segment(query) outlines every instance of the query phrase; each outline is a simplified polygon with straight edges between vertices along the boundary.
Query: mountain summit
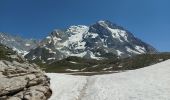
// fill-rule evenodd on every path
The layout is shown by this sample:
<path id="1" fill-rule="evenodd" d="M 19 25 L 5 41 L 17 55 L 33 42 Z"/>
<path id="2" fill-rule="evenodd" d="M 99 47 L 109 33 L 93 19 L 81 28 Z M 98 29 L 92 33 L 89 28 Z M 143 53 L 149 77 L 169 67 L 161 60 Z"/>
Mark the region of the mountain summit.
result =
<path id="1" fill-rule="evenodd" d="M 61 30 L 57 29 L 51 32 L 49 36 L 42 40 L 40 45 L 36 48 L 31 50 L 25 57 L 28 59 L 33 60 L 40 60 L 44 62 L 44 63 L 49 62 L 56 60 L 60 60 L 67 57 L 72 56 L 76 56 L 85 58 L 100 59 L 114 57 L 118 56 L 116 57 L 122 58 L 131 56 L 139 54 L 149 53 L 153 53 L 157 52 L 155 48 L 137 38 L 130 32 L 122 27 L 112 23 L 109 21 L 105 20 L 101 20 L 92 25 L 88 26 L 82 25 L 77 25 L 71 26 L 65 30 Z"/>

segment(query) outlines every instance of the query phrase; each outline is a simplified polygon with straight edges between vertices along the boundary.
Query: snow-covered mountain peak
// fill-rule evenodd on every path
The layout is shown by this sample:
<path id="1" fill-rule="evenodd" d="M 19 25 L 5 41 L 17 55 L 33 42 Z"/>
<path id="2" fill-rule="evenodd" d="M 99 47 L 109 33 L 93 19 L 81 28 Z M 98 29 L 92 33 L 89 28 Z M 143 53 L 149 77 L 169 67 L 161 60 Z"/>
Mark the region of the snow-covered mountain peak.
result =
<path id="1" fill-rule="evenodd" d="M 102 39 L 103 38 L 105 40 L 109 39 L 107 38 L 112 38 L 118 40 L 120 42 L 129 42 L 128 38 L 129 40 L 130 38 L 128 37 L 132 37 L 134 38 L 132 34 L 131 36 L 131 33 L 127 31 L 123 28 L 122 27 L 112 23 L 111 22 L 106 20 L 107 21 L 102 20 L 100 21 L 99 21 L 95 24 L 91 26 L 90 27 L 89 31 L 93 33 L 98 33 Z"/>
<path id="2" fill-rule="evenodd" d="M 107 20 L 100 20 L 96 22 L 100 24 L 101 23 L 109 24 L 113 24 L 111 21 Z"/>
<path id="3" fill-rule="evenodd" d="M 107 25 L 106 21 L 102 20 L 101 20 L 96 23 L 104 27 L 108 27 L 108 23 Z"/>
<path id="4" fill-rule="evenodd" d="M 69 32 L 70 34 L 70 32 L 75 34 L 79 34 L 80 32 L 80 34 L 88 32 L 89 28 L 88 26 L 82 25 L 72 25 L 74 26 L 70 26 L 67 30 L 67 32 Z"/>
<path id="5" fill-rule="evenodd" d="M 43 58 L 44 61 L 48 61 L 48 59 L 55 58 L 53 59 L 58 60 L 71 56 L 75 56 L 87 58 L 93 58 L 97 59 L 100 58 L 104 58 L 115 57 L 116 54 L 119 57 L 125 57 L 132 56 L 137 54 L 150 53 L 156 52 L 156 50 L 151 46 L 143 42 L 139 39 L 133 36 L 133 34 L 126 30 L 122 27 L 110 22 L 110 21 L 105 20 L 101 20 L 92 25 L 88 26 L 82 25 L 74 25 L 64 30 L 55 30 L 48 36 L 44 39 L 42 44 L 44 48 L 40 48 L 38 47 L 37 49 L 33 50 L 26 56 L 28 59 L 33 59 L 35 55 L 38 58 Z M 44 52 L 46 52 L 49 57 L 45 57 L 43 53 Z M 42 53 L 35 54 L 38 52 L 41 51 Z"/>
<path id="6" fill-rule="evenodd" d="M 59 35 L 60 31 L 59 29 L 54 29 L 52 33 L 51 31 L 51 35 L 53 36 L 55 36 Z"/>
<path id="7" fill-rule="evenodd" d="M 48 43 L 51 43 L 53 40 L 55 44 L 57 41 L 62 41 L 60 40 L 66 41 L 64 40 L 68 39 L 70 44 L 71 43 L 78 41 L 81 41 L 81 39 L 83 36 L 83 35 L 87 33 L 89 29 L 89 27 L 84 25 L 75 25 L 71 26 L 67 29 L 65 30 L 67 31 L 56 29 L 51 32 L 49 36 L 47 36 L 45 40 L 42 41 L 47 41 L 48 39 Z"/>
<path id="8" fill-rule="evenodd" d="M 91 26 L 96 26 L 106 28 L 117 29 L 122 30 L 126 30 L 124 28 L 116 24 L 111 22 L 108 20 L 101 20 L 97 22 L 93 25 Z"/>

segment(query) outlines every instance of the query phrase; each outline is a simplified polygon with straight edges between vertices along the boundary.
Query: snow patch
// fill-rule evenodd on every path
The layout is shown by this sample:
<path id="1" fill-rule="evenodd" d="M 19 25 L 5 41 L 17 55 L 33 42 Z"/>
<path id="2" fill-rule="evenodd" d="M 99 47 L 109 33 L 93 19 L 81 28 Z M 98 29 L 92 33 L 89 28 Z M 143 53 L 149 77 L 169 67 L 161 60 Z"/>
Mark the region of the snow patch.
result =
<path id="1" fill-rule="evenodd" d="M 126 72 L 109 74 L 105 75 L 85 76 L 77 76 L 61 74 L 53 73 L 47 73 L 47 76 L 51 78 L 50 82 L 51 84 L 50 86 L 52 90 L 52 95 L 49 100 L 113 100 L 114 97 L 114 100 L 170 100 L 170 86 L 169 88 L 170 80 L 170 60 L 166 61 L 158 64 L 143 68 L 135 70 L 131 70 Z"/>
<path id="2" fill-rule="evenodd" d="M 23 56 L 24 56 L 29 53 L 28 51 L 20 50 L 14 47 L 12 49 L 17 52 L 17 53 L 22 55 Z"/>
<path id="3" fill-rule="evenodd" d="M 124 53 L 119 50 L 116 50 L 119 57 L 120 56 L 123 54 Z"/>
<path id="4" fill-rule="evenodd" d="M 135 46 L 135 49 L 139 51 L 141 53 L 145 53 L 146 51 L 147 50 L 143 47 L 139 46 Z"/>
<path id="5" fill-rule="evenodd" d="M 131 53 L 140 54 L 141 54 L 141 53 L 131 49 L 132 48 L 130 48 L 126 46 L 126 50 Z"/>
<path id="6" fill-rule="evenodd" d="M 46 59 L 48 60 L 55 60 L 55 57 L 51 58 Z"/>
<path id="7" fill-rule="evenodd" d="M 88 53 L 86 52 L 81 52 L 83 53 L 75 54 L 70 54 L 70 56 L 72 56 L 83 57 Z"/>
<path id="8" fill-rule="evenodd" d="M 54 37 L 52 38 L 54 43 L 55 45 L 57 42 L 63 40 L 60 38 Z"/>
<path id="9" fill-rule="evenodd" d="M 127 34 L 128 35 L 126 32 L 126 31 L 118 29 L 113 29 L 108 27 L 107 29 L 112 32 L 112 37 L 118 39 L 119 39 L 120 42 L 124 42 L 122 39 L 122 38 L 126 41 L 128 42 L 127 36 L 128 38 Z"/>
<path id="10" fill-rule="evenodd" d="M 71 71 L 75 72 L 73 71 L 77 72 L 75 71 L 81 71 L 79 70 L 73 69 L 75 70 L 71 69 L 66 69 L 66 71 Z"/>
<path id="11" fill-rule="evenodd" d="M 30 44 L 26 43 L 25 46 L 30 46 Z"/>
<path id="12" fill-rule="evenodd" d="M 90 51 L 90 58 L 98 60 L 103 59 L 101 57 L 97 57 L 93 54 L 94 53 Z"/>
<path id="13" fill-rule="evenodd" d="M 114 67 L 111 67 L 107 68 L 102 69 L 105 71 L 113 68 Z"/>
<path id="14" fill-rule="evenodd" d="M 70 63 L 77 64 L 77 62 L 69 61 Z"/>
<path id="15" fill-rule="evenodd" d="M 99 35 L 96 33 L 91 34 L 93 39 L 94 38 L 95 38 Z"/>

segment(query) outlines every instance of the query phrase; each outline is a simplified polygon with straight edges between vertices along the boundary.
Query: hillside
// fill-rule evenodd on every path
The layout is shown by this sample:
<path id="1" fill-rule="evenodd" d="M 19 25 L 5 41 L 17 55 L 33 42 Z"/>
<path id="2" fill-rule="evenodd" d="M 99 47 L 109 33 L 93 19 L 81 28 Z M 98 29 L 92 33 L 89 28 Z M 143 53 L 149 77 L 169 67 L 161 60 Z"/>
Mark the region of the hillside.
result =
<path id="1" fill-rule="evenodd" d="M 62 60 L 57 61 L 50 64 L 46 64 L 38 63 L 39 62 L 41 61 L 36 61 L 46 72 L 56 72 L 60 73 L 62 72 L 66 73 L 67 72 L 71 73 L 78 72 L 82 73 L 85 72 L 98 72 L 96 73 L 110 72 L 121 71 L 132 70 L 141 68 L 158 63 L 164 61 L 168 59 L 170 59 L 170 54 L 168 53 L 160 53 L 158 54 L 146 54 L 138 55 L 131 57 L 120 59 L 116 58 L 112 58 L 103 60 L 87 59 L 82 58 L 78 57 L 69 57 Z"/>

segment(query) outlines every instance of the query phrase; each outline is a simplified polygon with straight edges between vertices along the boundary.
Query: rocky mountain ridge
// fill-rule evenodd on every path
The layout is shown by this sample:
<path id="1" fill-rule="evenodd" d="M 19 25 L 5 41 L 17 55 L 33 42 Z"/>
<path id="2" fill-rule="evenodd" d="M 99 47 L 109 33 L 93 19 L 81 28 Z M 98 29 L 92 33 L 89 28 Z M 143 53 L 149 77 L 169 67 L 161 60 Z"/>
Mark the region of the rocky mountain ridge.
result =
<path id="1" fill-rule="evenodd" d="M 39 60 L 43 62 L 41 63 L 48 63 L 66 58 L 70 56 L 74 56 L 81 57 L 89 59 L 101 59 L 117 57 L 122 58 L 128 57 L 139 54 L 151 53 L 155 53 L 158 51 L 157 50 L 148 44 L 135 37 L 132 33 L 122 27 L 112 23 L 111 22 L 106 20 L 105 21 L 101 20 L 103 21 L 99 21 L 94 24 L 89 26 L 81 25 L 77 25 L 71 26 L 67 29 L 65 30 L 61 30 L 57 29 L 50 33 L 51 34 L 41 41 L 41 45 L 36 48 L 31 50 L 25 57 L 30 60 L 34 61 L 35 60 Z"/>
<path id="2" fill-rule="evenodd" d="M 39 41 L 34 39 L 26 39 L 19 36 L 15 36 L 7 33 L 1 32 L 0 33 L 0 43 L 7 46 L 11 48 L 19 54 L 24 56 L 25 55 L 30 51 L 28 50 L 30 50 L 38 46 L 39 45 Z"/>

